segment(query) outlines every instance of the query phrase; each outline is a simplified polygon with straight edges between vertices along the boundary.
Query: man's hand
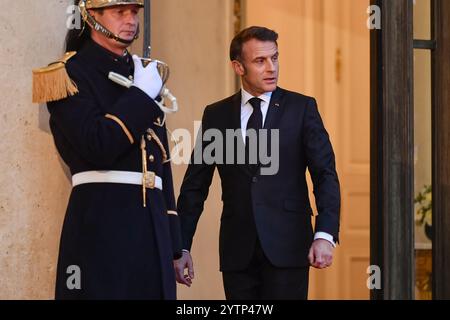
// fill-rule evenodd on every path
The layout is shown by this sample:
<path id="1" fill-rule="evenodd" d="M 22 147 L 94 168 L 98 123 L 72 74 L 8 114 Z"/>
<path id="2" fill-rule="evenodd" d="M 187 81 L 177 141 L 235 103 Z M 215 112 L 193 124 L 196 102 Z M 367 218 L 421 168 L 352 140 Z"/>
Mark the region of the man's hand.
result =
<path id="1" fill-rule="evenodd" d="M 308 257 L 311 265 L 315 268 L 319 269 L 323 269 L 331 266 L 333 257 L 333 245 L 329 241 L 322 239 L 316 239 L 313 243 L 310 249 Z"/>
<path id="2" fill-rule="evenodd" d="M 138 56 L 133 55 L 134 69 L 134 86 L 137 87 L 147 94 L 150 98 L 155 99 L 161 91 L 162 85 L 162 80 L 157 69 L 157 62 L 153 61 L 145 67 L 142 64 L 142 62 Z"/>
<path id="3" fill-rule="evenodd" d="M 176 277 L 176 281 L 181 284 L 183 284 L 189 287 L 190 287 L 192 283 L 192 279 L 194 279 L 194 271 L 192 258 L 189 252 L 185 251 L 183 251 L 182 256 L 180 259 L 174 261 L 174 265 Z M 187 269 L 188 273 L 186 275 L 185 273 L 185 269 Z"/>

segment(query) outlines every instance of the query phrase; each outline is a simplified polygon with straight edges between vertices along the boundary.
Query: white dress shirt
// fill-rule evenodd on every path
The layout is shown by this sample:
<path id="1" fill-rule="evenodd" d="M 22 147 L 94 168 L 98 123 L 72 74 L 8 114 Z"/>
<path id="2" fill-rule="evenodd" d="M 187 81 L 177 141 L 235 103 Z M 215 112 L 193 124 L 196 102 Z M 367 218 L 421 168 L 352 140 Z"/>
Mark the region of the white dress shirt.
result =
<path id="1" fill-rule="evenodd" d="M 243 139 L 244 143 L 246 140 L 246 134 L 247 124 L 251 115 L 253 112 L 253 108 L 249 101 L 251 99 L 255 97 L 243 89 L 241 91 L 241 127 Z M 262 100 L 261 103 L 261 110 L 263 118 L 263 127 L 264 125 L 268 110 L 272 94 L 272 92 L 268 92 L 256 97 Z"/>

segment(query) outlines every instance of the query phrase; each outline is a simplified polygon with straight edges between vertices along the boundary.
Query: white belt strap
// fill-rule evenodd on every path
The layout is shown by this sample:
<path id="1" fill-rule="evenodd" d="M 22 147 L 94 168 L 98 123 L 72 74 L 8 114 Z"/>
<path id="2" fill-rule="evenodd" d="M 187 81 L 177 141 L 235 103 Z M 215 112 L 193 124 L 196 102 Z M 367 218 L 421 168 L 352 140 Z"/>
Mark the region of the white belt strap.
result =
<path id="1" fill-rule="evenodd" d="M 124 184 L 143 185 L 143 174 L 138 172 L 118 171 L 87 171 L 85 172 L 78 173 L 72 176 L 72 183 L 73 187 L 84 184 L 95 183 L 117 183 Z M 163 190 L 162 179 L 158 176 L 154 176 L 154 185 L 153 187 L 158 189 Z"/>

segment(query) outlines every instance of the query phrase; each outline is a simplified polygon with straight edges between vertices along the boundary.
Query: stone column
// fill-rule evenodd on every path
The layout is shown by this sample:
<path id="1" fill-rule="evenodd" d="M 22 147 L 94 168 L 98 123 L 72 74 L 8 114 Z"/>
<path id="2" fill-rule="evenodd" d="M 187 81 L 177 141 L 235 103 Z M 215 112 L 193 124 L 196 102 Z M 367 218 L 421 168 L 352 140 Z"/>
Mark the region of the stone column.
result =
<path id="1" fill-rule="evenodd" d="M 48 114 L 45 105 L 36 105 L 31 102 L 31 69 L 43 66 L 60 57 L 63 52 L 63 42 L 66 31 L 66 9 L 71 1 L 45 1 L 23 0 L 10 2 L 0 13 L 2 24 L 0 31 L 0 84 L 0 94 L 2 98 L 0 106 L 0 118 L 2 138 L 0 142 L 0 233 L 0 299 L 52 299 L 54 295 L 55 270 L 59 240 L 59 236 L 70 187 L 65 167 L 56 153 L 48 125 Z"/>

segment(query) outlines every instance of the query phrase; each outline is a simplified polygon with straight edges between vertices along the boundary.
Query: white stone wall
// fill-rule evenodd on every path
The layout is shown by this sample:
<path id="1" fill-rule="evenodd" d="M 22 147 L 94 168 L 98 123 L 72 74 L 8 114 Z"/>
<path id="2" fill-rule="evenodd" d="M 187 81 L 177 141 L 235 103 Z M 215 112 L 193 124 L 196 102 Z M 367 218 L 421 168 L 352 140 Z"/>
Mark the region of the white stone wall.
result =
<path id="1" fill-rule="evenodd" d="M 66 169 L 57 155 L 49 132 L 47 111 L 45 106 L 31 104 L 31 69 L 42 66 L 61 56 L 65 32 L 65 10 L 70 1 L 47 1 L 23 0 L 10 2 L 0 13 L 1 26 L 0 31 L 0 93 L 1 97 L 0 108 L 1 137 L 0 144 L 0 253 L 0 299 L 46 299 L 53 298 L 56 259 L 60 231 L 70 186 L 65 173 Z"/>

